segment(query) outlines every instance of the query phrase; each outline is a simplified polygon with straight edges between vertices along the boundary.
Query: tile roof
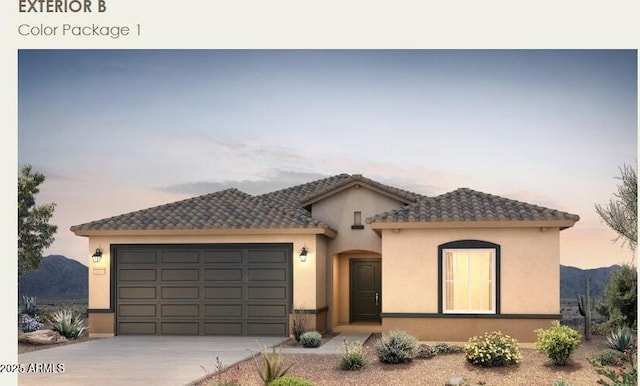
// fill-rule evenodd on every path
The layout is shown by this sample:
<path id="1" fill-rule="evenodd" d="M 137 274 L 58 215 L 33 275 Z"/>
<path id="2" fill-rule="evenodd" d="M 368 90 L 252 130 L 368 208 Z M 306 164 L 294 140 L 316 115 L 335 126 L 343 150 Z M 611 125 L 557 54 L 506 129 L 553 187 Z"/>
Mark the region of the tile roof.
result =
<path id="1" fill-rule="evenodd" d="M 518 201 L 465 188 L 461 188 L 454 191 L 422 200 L 398 210 L 394 210 L 373 216 L 366 220 L 370 223 L 383 222 L 447 222 L 470 221 L 526 221 L 545 220 L 558 221 L 562 220 L 574 222 L 580 220 L 578 215 L 547 208 Z"/>
<path id="2" fill-rule="evenodd" d="M 344 173 L 338 175 L 283 189 L 257 196 L 260 198 L 279 203 L 284 206 L 295 207 L 302 207 L 301 203 L 304 202 L 307 197 L 311 196 L 320 191 L 324 191 L 329 190 L 352 177 L 348 174 Z"/>
<path id="3" fill-rule="evenodd" d="M 163 230 L 194 229 L 231 229 L 274 228 L 322 228 L 331 229 L 328 225 L 310 217 L 308 212 L 293 208 L 285 208 L 242 192 L 236 189 L 229 189 L 138 211 L 70 227 L 72 231 L 89 230 Z"/>
<path id="4" fill-rule="evenodd" d="M 429 197 L 379 183 L 359 175 L 340 174 L 334 176 L 256 196 L 249 195 L 236 189 L 228 189 L 209 194 L 78 225 L 70 227 L 72 232 L 115 230 L 179 230 L 202 229 L 276 229 L 305 228 L 324 229 L 335 235 L 335 231 L 331 226 L 311 217 L 311 213 L 302 207 L 359 183 L 408 203 L 404 208 L 379 214 L 367 219 L 368 223 L 491 221 L 518 221 L 543 220 L 576 222 L 579 216 L 464 188 L 435 197 Z"/>
<path id="5" fill-rule="evenodd" d="M 302 203 L 305 205 L 318 201 L 323 198 L 334 193 L 350 187 L 357 184 L 368 186 L 383 193 L 397 198 L 406 203 L 414 203 L 419 199 L 423 199 L 428 197 L 419 194 L 380 183 L 365 177 L 359 174 L 354 174 L 350 176 L 346 174 L 347 178 L 342 178 L 333 184 L 317 190 L 302 199 Z"/>

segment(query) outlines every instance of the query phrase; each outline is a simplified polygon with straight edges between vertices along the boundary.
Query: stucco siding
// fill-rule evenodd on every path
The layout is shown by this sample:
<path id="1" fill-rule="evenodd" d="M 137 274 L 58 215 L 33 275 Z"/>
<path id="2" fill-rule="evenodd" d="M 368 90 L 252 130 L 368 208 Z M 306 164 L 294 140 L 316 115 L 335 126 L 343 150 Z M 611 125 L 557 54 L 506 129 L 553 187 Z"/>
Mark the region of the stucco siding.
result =
<path id="1" fill-rule="evenodd" d="M 501 245 L 500 280 L 500 312 L 506 314 L 559 314 L 559 228 L 523 228 L 509 229 L 497 228 L 495 229 L 417 229 L 383 230 L 382 261 L 383 268 L 382 289 L 384 294 L 383 313 L 438 313 L 438 246 L 451 241 L 470 239 L 487 241 Z"/>
<path id="2" fill-rule="evenodd" d="M 365 221 L 367 217 L 390 210 L 400 208 L 403 204 L 398 201 L 363 187 L 352 187 L 312 204 L 312 217 L 320 220 L 328 224 L 337 231 L 337 236 L 327 242 L 327 255 L 334 255 L 344 251 L 359 250 L 370 251 L 380 253 L 381 247 L 381 240 L 379 235 L 375 233 Z M 352 229 L 355 211 L 361 212 L 363 229 Z"/>

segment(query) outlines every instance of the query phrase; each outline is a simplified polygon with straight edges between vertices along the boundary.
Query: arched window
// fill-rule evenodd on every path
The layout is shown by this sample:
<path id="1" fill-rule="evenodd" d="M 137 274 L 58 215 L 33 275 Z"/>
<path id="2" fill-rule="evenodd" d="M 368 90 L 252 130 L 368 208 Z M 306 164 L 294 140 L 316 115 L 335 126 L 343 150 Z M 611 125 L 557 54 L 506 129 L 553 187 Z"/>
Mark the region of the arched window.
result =
<path id="1" fill-rule="evenodd" d="M 500 245 L 478 240 L 459 240 L 443 244 L 438 247 L 439 287 L 439 313 L 450 314 L 498 314 L 500 310 L 499 304 L 500 274 Z"/>

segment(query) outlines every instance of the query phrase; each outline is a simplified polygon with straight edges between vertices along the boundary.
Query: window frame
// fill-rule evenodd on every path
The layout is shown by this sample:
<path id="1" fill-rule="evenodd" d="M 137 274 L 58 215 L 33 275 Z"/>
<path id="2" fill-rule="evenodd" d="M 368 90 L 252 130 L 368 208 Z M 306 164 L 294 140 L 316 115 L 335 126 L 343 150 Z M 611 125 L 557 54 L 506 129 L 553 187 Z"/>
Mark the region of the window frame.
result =
<path id="1" fill-rule="evenodd" d="M 450 315 L 495 315 L 500 314 L 500 245 L 486 241 L 476 240 L 459 240 L 451 242 L 445 243 L 438 246 L 438 313 Z M 472 250 L 475 249 L 493 250 L 493 303 L 493 310 L 445 310 L 446 285 L 445 280 L 445 252 L 452 250 Z"/>

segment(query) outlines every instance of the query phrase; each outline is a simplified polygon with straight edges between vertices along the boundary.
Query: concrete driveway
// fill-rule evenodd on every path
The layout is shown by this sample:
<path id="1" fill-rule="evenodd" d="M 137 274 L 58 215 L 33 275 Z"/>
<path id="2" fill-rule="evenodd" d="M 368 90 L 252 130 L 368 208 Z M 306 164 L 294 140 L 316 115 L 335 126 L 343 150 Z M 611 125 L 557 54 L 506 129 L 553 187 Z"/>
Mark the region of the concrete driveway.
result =
<path id="1" fill-rule="evenodd" d="M 259 351 L 257 342 L 264 346 L 270 347 L 287 339 L 282 337 L 233 337 L 201 336 L 188 337 L 168 336 L 119 336 L 111 338 L 106 338 L 25 353 L 18 356 L 18 362 L 34 369 L 39 365 L 42 372 L 23 373 L 18 376 L 19 385 L 159 385 L 183 386 L 203 378 L 207 375 L 201 366 L 213 373 L 216 369 L 216 356 L 226 366 L 230 366 L 249 357 Z M 59 365 L 63 365 L 63 372 L 50 372 L 61 369 Z"/>

